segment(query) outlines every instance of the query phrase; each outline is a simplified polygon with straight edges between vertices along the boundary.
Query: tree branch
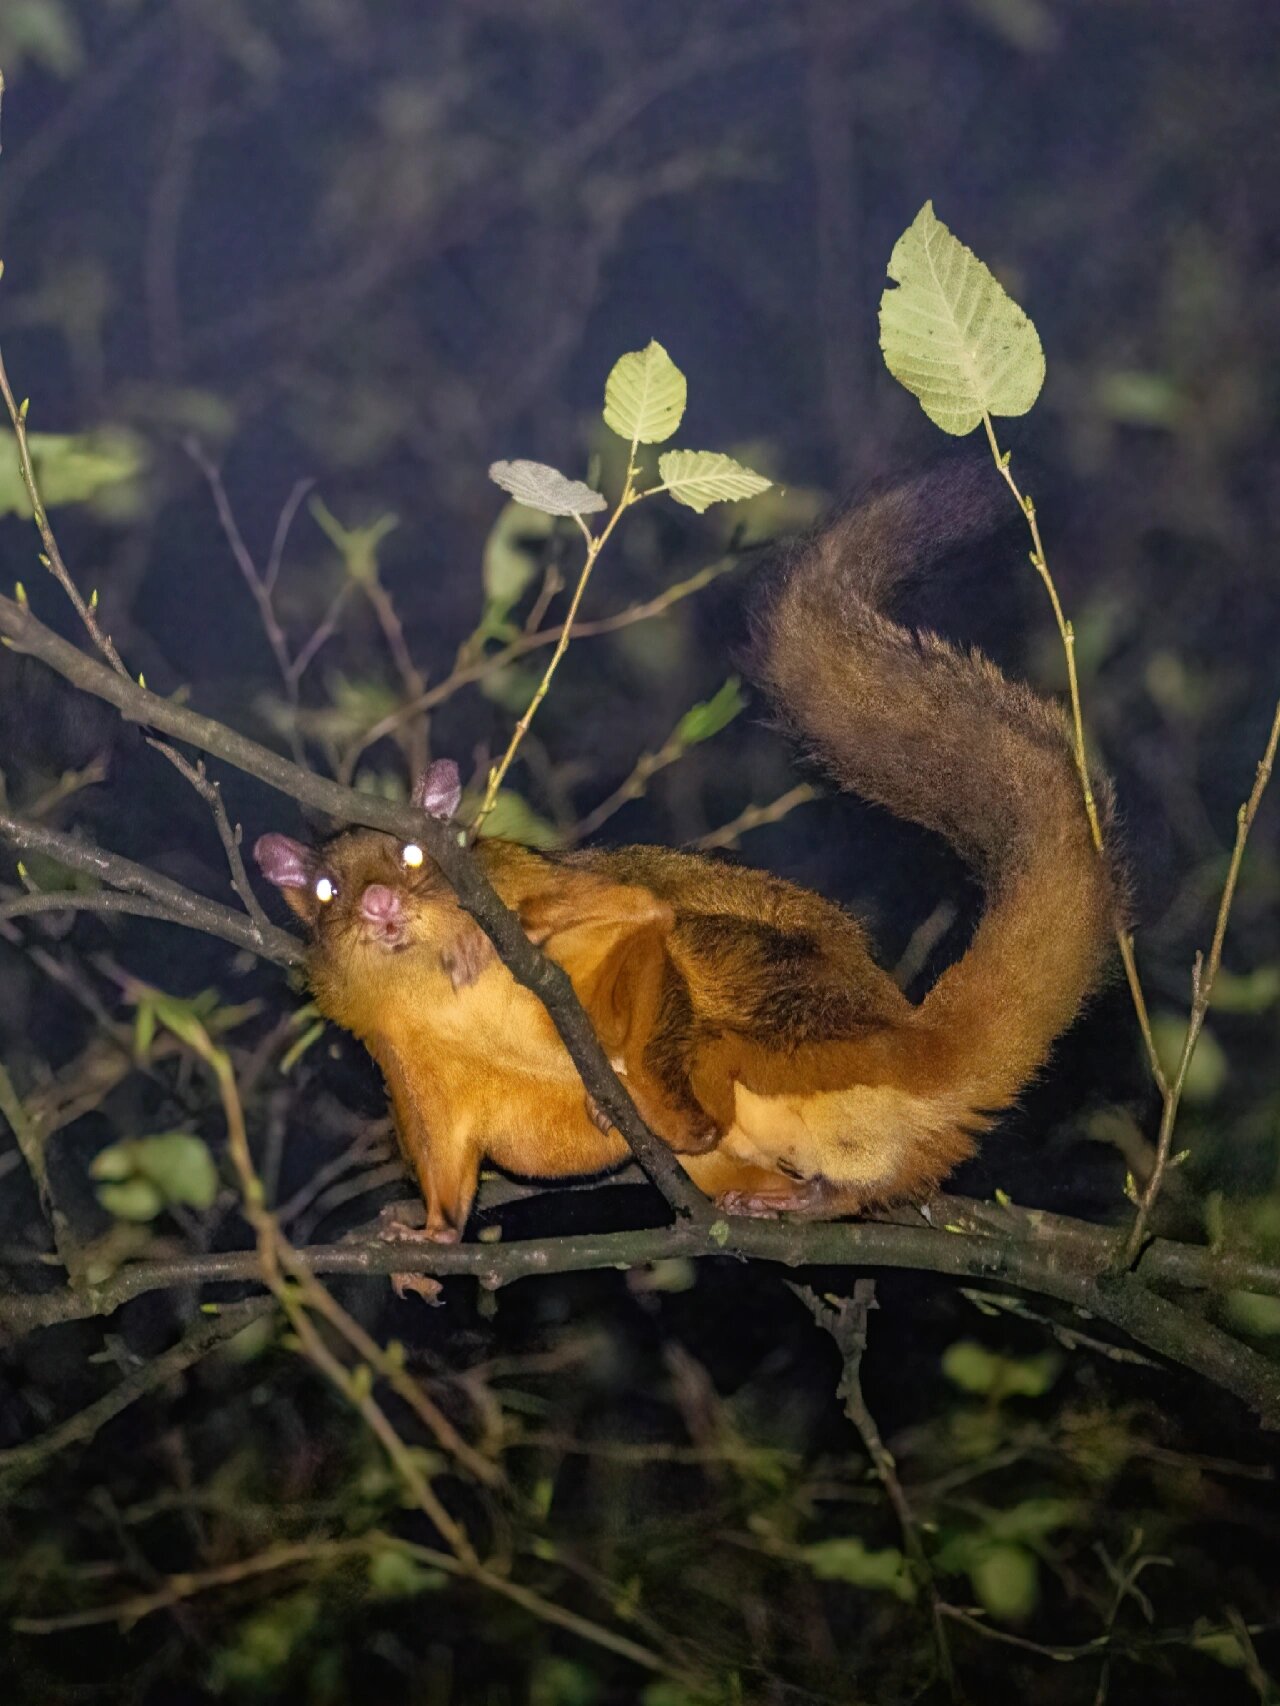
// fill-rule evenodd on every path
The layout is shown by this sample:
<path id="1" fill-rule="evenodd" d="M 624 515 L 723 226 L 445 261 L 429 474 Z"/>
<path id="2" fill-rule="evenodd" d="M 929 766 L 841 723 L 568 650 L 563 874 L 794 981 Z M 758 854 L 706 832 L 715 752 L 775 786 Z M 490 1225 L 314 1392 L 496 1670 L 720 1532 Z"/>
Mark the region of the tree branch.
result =
<path id="1" fill-rule="evenodd" d="M 503 905 L 456 829 L 413 808 L 352 790 L 312 773 L 210 718 L 156 695 L 82 651 L 45 626 L 22 604 L 0 595 L 0 635 L 16 649 L 40 659 L 74 685 L 114 706 L 126 720 L 161 732 L 216 756 L 299 802 L 342 821 L 366 825 L 421 844 L 438 865 L 460 902 L 489 938 L 510 973 L 543 1003 L 588 1091 L 607 1114 L 679 1219 L 706 1221 L 712 1210 L 669 1150 L 644 1124 L 600 1045 L 564 971 L 532 946 L 515 915 Z"/>
<path id="2" fill-rule="evenodd" d="M 685 1222 L 664 1228 L 498 1244 L 426 1246 L 418 1242 L 361 1239 L 297 1252 L 298 1263 L 312 1273 L 368 1277 L 411 1272 L 441 1277 L 469 1274 L 490 1290 L 533 1275 L 637 1266 L 679 1256 L 695 1259 L 718 1255 L 772 1261 L 791 1268 L 812 1265 L 908 1268 L 1001 1283 L 1056 1299 L 1112 1325 L 1156 1353 L 1213 1380 L 1256 1411 L 1265 1425 L 1280 1427 L 1280 1368 L 1215 1327 L 1152 1292 L 1144 1280 L 1163 1278 L 1160 1240 L 1144 1251 L 1137 1275 L 1108 1272 L 1124 1234 L 1098 1231 L 1093 1239 L 1059 1242 L 943 1232 L 921 1225 L 723 1220 L 708 1226 Z M 103 1283 L 80 1290 L 0 1298 L 0 1330 L 15 1334 L 74 1319 L 107 1314 L 151 1290 L 211 1283 L 261 1284 L 261 1269 L 255 1252 L 233 1252 L 131 1264 Z M 1202 1251 L 1197 1265 L 1186 1250 L 1169 1265 L 1183 1283 L 1190 1268 L 1198 1267 L 1201 1285 L 1242 1286 L 1242 1265 Z M 1254 1288 L 1280 1293 L 1280 1270 L 1251 1267 Z"/>
<path id="3" fill-rule="evenodd" d="M 117 912 L 161 919 L 200 930 L 287 968 L 302 963 L 306 948 L 296 935 L 265 922 L 260 928 L 243 913 L 202 896 L 144 866 L 83 841 L 0 809 L 0 836 L 20 854 L 36 852 L 47 856 L 69 869 L 83 871 L 110 885 L 113 892 L 69 891 L 62 893 L 32 893 L 0 902 L 0 918 L 12 918 L 58 909 Z"/>

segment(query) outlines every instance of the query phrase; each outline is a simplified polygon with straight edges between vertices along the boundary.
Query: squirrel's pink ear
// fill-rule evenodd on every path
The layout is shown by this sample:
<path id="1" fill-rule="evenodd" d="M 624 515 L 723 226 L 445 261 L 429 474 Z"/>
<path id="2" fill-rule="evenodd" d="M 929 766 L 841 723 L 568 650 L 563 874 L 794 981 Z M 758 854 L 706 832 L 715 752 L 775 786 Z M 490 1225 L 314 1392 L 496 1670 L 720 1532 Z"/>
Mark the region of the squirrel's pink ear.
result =
<path id="1" fill-rule="evenodd" d="M 270 833 L 260 837 L 253 848 L 254 857 L 264 878 L 275 886 L 283 890 L 308 888 L 311 884 L 315 868 L 315 856 L 312 849 L 282 834 Z"/>
<path id="2" fill-rule="evenodd" d="M 412 803 L 432 817 L 449 820 L 455 815 L 461 802 L 462 788 L 457 763 L 448 759 L 435 760 L 419 777 L 412 792 Z"/>

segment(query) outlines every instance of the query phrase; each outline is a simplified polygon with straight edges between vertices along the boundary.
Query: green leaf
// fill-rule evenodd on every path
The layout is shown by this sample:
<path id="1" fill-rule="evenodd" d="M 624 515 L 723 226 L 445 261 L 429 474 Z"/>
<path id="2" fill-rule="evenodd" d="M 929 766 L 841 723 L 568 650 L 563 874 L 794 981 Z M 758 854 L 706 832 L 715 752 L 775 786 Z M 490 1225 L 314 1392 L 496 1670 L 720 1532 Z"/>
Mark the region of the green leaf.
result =
<path id="1" fill-rule="evenodd" d="M 1120 424 L 1146 428 L 1175 430 L 1188 413 L 1187 400 L 1173 376 L 1156 372 L 1132 370 L 1114 370 L 1099 376 L 1096 386 L 1096 400 L 1101 413 Z"/>
<path id="2" fill-rule="evenodd" d="M 151 1221 L 162 1211 L 165 1205 L 163 1199 L 153 1183 L 141 1177 L 132 1177 L 121 1183 L 107 1183 L 100 1186 L 97 1193 L 101 1206 L 117 1219 L 136 1222 Z"/>
<path id="3" fill-rule="evenodd" d="M 587 1666 L 563 1657 L 546 1656 L 537 1660 L 529 1685 L 529 1706 L 592 1706 L 600 1698 L 602 1685 L 595 1673 Z"/>
<path id="4" fill-rule="evenodd" d="M 553 516 L 572 516 L 597 512 L 607 507 L 605 497 L 581 481 L 572 480 L 552 466 L 525 459 L 496 461 L 489 466 L 489 477 L 518 502 L 534 510 Z"/>
<path id="5" fill-rule="evenodd" d="M 963 1391 L 999 1399 L 1012 1396 L 1040 1397 L 1050 1389 L 1061 1367 L 1061 1359 L 1052 1350 L 1030 1358 L 1018 1359 L 1002 1356 L 973 1341 L 958 1341 L 948 1347 L 942 1358 L 942 1370 L 947 1379 Z"/>
<path id="6" fill-rule="evenodd" d="M 90 1166 L 93 1178 L 111 1182 L 143 1180 L 156 1194 L 159 1206 L 178 1204 L 199 1209 L 209 1208 L 216 1196 L 218 1184 L 217 1170 L 208 1147 L 201 1138 L 189 1133 L 174 1132 L 124 1140 L 101 1151 Z M 111 1207 L 100 1191 L 104 1206 Z M 145 1217 L 122 1215 L 125 1219 Z"/>
<path id="7" fill-rule="evenodd" d="M 280 1072 L 286 1076 L 302 1057 L 324 1033 L 326 1027 L 324 1019 L 317 1019 L 293 1042 L 280 1061 Z"/>
<path id="8" fill-rule="evenodd" d="M 1224 1086 L 1229 1072 L 1228 1061 L 1222 1048 L 1206 1024 L 1200 1032 L 1187 1072 L 1183 1094 L 1188 1103 L 1205 1105 L 1213 1101 Z M 1166 1011 L 1151 1015 L 1151 1028 L 1156 1050 L 1166 1074 L 1172 1076 L 1176 1070 L 1187 1032 L 1187 1021 L 1182 1015 Z"/>
<path id="9" fill-rule="evenodd" d="M 211 1669 L 214 1688 L 220 1692 L 278 1686 L 281 1672 L 318 1623 L 322 1612 L 319 1596 L 306 1590 L 271 1598 L 265 1606 L 240 1622 L 230 1643 L 214 1655 Z"/>
<path id="10" fill-rule="evenodd" d="M 495 624 L 501 621 L 520 599 L 538 571 L 539 548 L 552 533 L 554 522 L 549 515 L 513 501 L 503 506 L 490 531 L 483 550 L 482 578 L 486 602 L 485 618 L 488 623 Z"/>
<path id="11" fill-rule="evenodd" d="M 1216 1011 L 1255 1014 L 1272 1007 L 1280 997 L 1280 964 L 1270 963 L 1259 966 L 1249 974 L 1234 974 L 1220 969 L 1215 979 L 1212 994 L 1213 1005 Z"/>
<path id="12" fill-rule="evenodd" d="M 637 443 L 657 443 L 668 439 L 680 424 L 686 406 L 687 382 L 662 345 L 654 340 L 643 350 L 626 354 L 615 364 L 606 381 L 603 417 L 610 429 L 624 439 Z"/>
<path id="13" fill-rule="evenodd" d="M 700 514 L 713 504 L 751 497 L 769 488 L 773 482 L 725 454 L 707 451 L 674 450 L 659 456 L 659 471 L 668 495 Z"/>
<path id="14" fill-rule="evenodd" d="M 936 218 L 930 200 L 894 246 L 887 272 L 898 288 L 884 291 L 880 307 L 881 346 L 890 371 L 920 402 L 926 414 L 944 431 L 961 437 L 980 423 L 984 414 L 1019 415 L 1029 411 L 1043 384 L 1046 363 L 1034 324 L 1003 289 L 989 269 Z"/>
<path id="15" fill-rule="evenodd" d="M 481 839 L 493 837 L 517 842 L 523 845 L 541 848 L 551 848 L 560 845 L 560 837 L 554 826 L 538 815 L 522 796 L 512 790 L 502 788 L 497 795 L 493 809 L 486 819 L 481 830 Z"/>
<path id="16" fill-rule="evenodd" d="M 78 27 L 71 10 L 62 0 L 8 0 L 0 13 L 0 62 L 12 75 L 26 58 L 65 80 L 81 68 L 84 55 Z"/>
<path id="17" fill-rule="evenodd" d="M 1280 1297 L 1244 1291 L 1233 1291 L 1227 1295 L 1226 1302 L 1227 1311 L 1233 1322 L 1242 1330 L 1252 1335 L 1273 1337 L 1280 1334 Z"/>
<path id="18" fill-rule="evenodd" d="M 1228 1668 L 1243 1669 L 1247 1662 L 1247 1656 L 1236 1634 L 1229 1629 L 1212 1626 L 1206 1618 L 1199 1618 L 1193 1627 L 1192 1648 Z"/>
<path id="19" fill-rule="evenodd" d="M 738 677 L 730 677 L 710 700 L 696 704 L 683 715 L 671 738 L 683 748 L 706 741 L 724 729 L 746 705 Z"/>
<path id="20" fill-rule="evenodd" d="M 1087 1521 L 1087 1508 L 1081 1501 L 1063 1498 L 1043 1497 L 1024 1500 L 1009 1509 L 991 1513 L 988 1524 L 988 1532 L 992 1538 L 1009 1543 L 1035 1542 L 1060 1528 L 1079 1525 Z"/>
<path id="21" fill-rule="evenodd" d="M 982 1548 L 975 1557 L 968 1572 L 975 1593 L 989 1614 L 1007 1621 L 1022 1621 L 1033 1612 L 1038 1601 L 1038 1565 L 1035 1555 L 1024 1547 L 1012 1544 L 997 1544 Z"/>
<path id="22" fill-rule="evenodd" d="M 901 1551 L 895 1547 L 872 1551 L 856 1536 L 825 1540 L 803 1547 L 800 1555 L 817 1579 L 842 1581 L 861 1588 L 889 1591 L 901 1600 L 910 1601 L 916 1597 L 916 1585 Z"/>
<path id="23" fill-rule="evenodd" d="M 28 442 L 40 496 L 47 508 L 105 502 L 113 488 L 128 488 L 145 472 L 147 458 L 142 442 L 121 428 L 82 435 L 29 434 Z M 16 442 L 8 433 L 0 447 L 0 515 L 11 512 L 30 517 L 31 510 L 21 478 Z"/>

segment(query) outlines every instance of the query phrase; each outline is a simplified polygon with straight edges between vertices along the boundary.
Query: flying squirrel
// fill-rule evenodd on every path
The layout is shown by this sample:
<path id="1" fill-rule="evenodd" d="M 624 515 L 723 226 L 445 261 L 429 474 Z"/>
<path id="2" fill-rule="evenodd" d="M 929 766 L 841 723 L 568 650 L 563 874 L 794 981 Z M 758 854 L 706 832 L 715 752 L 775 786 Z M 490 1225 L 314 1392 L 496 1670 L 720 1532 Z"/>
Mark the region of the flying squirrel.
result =
<path id="1" fill-rule="evenodd" d="M 972 867 L 984 888 L 985 908 L 969 947 L 915 1006 L 874 960 L 864 928 L 835 903 L 768 873 L 653 845 L 544 854 L 497 838 L 478 842 L 474 857 L 533 941 L 563 968 L 643 1118 L 724 1212 L 838 1217 L 935 1188 L 1024 1087 L 1104 974 L 1123 884 L 1114 865 L 1093 847 L 1066 716 L 977 653 L 900 624 L 886 613 L 900 587 L 956 546 L 992 531 L 992 512 L 976 467 L 958 463 L 886 489 L 837 515 L 781 556 L 756 619 L 751 668 L 786 723 L 843 787 L 943 836 Z M 309 929 L 308 981 L 321 1012 L 362 1039 L 385 1075 L 400 1141 L 426 1200 L 425 1237 L 451 1243 L 464 1232 L 483 1160 L 532 1179 L 593 1175 L 626 1162 L 631 1151 L 588 1095 L 542 1004 L 510 975 L 427 854 L 382 833 L 358 828 L 314 849 L 274 833 L 255 844 L 257 864 Z M 440 760 L 418 781 L 414 802 L 440 817 L 459 803 L 456 766 Z M 1092 782 L 1104 826 L 1111 818 L 1111 789 L 1102 777 Z"/>

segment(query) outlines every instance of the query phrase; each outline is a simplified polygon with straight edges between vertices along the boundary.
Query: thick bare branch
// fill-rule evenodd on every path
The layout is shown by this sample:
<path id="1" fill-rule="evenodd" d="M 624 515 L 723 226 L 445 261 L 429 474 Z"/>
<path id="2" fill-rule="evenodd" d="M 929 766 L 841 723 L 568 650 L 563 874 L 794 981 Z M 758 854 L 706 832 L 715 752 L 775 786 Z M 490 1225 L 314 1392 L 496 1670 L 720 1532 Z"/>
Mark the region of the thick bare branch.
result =
<path id="1" fill-rule="evenodd" d="M 1161 1277 L 1157 1242 L 1144 1254 L 1137 1275 L 1107 1271 L 1123 1235 L 1098 1230 L 1092 1243 L 1018 1242 L 1016 1238 L 941 1232 L 924 1225 L 720 1220 L 708 1226 L 684 1222 L 665 1228 L 511 1243 L 440 1246 L 378 1238 L 296 1251 L 298 1262 L 312 1273 L 370 1276 L 414 1272 L 440 1277 L 468 1274 L 493 1290 L 531 1275 L 637 1266 L 678 1256 L 694 1259 L 717 1256 L 773 1261 L 791 1268 L 812 1265 L 906 1268 L 994 1282 L 1048 1296 L 1117 1328 L 1158 1354 L 1211 1379 L 1257 1412 L 1265 1426 L 1280 1427 L 1280 1368 L 1214 1326 L 1150 1291 L 1145 1279 Z M 0 1329 L 13 1333 L 111 1312 L 133 1298 L 154 1290 L 211 1283 L 261 1283 L 258 1254 L 239 1252 L 132 1264 L 98 1287 L 0 1299 Z M 1199 1265 L 1202 1284 L 1241 1285 L 1244 1281 L 1239 1263 L 1219 1272 L 1219 1258 L 1204 1250 Z M 1252 1288 L 1280 1291 L 1280 1271 L 1251 1269 Z"/>

